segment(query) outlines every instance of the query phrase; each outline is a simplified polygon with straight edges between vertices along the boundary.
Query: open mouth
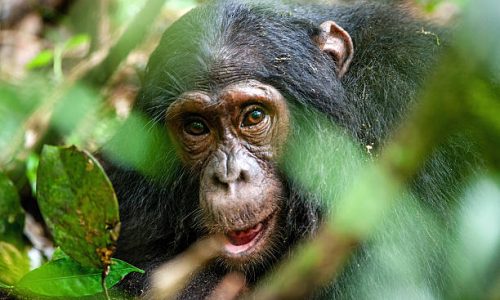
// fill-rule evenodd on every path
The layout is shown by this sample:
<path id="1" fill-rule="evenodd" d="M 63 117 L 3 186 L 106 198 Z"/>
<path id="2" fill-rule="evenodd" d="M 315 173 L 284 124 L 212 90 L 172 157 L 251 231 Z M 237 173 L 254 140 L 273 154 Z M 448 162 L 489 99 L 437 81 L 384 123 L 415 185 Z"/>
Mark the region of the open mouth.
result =
<path id="1" fill-rule="evenodd" d="M 225 233 L 226 241 L 225 239 L 224 248 L 227 254 L 231 256 L 242 256 L 250 253 L 254 249 L 255 249 L 259 242 L 264 236 L 269 226 L 269 222 L 273 214 L 271 214 L 262 221 L 250 227 L 243 230 L 230 230 Z"/>

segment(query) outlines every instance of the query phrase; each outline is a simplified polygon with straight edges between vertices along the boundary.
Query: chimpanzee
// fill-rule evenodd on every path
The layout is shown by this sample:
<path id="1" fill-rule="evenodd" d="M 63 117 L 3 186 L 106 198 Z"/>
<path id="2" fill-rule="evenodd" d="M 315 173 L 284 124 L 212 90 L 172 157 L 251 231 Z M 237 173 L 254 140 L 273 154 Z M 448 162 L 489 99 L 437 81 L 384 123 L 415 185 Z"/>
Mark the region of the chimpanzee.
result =
<path id="1" fill-rule="evenodd" d="M 298 241 L 313 236 L 336 200 L 323 198 L 287 172 L 283 166 L 295 164 L 286 153 L 303 138 L 300 122 L 308 122 L 326 135 L 316 112 L 354 141 L 359 149 L 369 148 L 370 155 L 375 155 L 412 106 L 419 88 L 435 62 L 446 39 L 441 29 L 416 17 L 408 7 L 368 2 L 328 5 L 278 3 L 274 1 L 243 1 L 229 0 L 205 3 L 194 9 L 168 28 L 150 59 L 135 109 L 149 120 L 148 126 L 157 126 L 173 148 L 151 155 L 150 166 L 159 168 L 154 175 L 117 162 L 107 169 L 119 197 L 122 228 L 116 256 L 147 270 L 146 275 L 131 275 L 122 286 L 128 293 L 139 294 L 148 288 L 148 274 L 158 265 L 184 250 L 202 236 L 219 233 L 225 236 L 224 254 L 193 279 L 180 298 L 202 298 L 208 295 L 222 277 L 232 269 L 245 273 L 247 284 L 251 286 L 290 252 Z M 445 217 L 458 181 L 449 164 L 461 154 L 458 146 L 450 154 L 437 150 L 411 188 L 438 216 Z M 369 246 L 363 245 L 341 277 L 329 287 L 317 292 L 317 297 L 357 297 L 348 287 L 370 258 Z M 424 279 L 439 286 L 441 271 L 431 265 L 440 257 L 434 256 L 428 267 L 436 277 Z M 338 178 L 343 178 L 344 168 L 339 168 Z M 334 149 L 320 150 L 335 155 Z"/>

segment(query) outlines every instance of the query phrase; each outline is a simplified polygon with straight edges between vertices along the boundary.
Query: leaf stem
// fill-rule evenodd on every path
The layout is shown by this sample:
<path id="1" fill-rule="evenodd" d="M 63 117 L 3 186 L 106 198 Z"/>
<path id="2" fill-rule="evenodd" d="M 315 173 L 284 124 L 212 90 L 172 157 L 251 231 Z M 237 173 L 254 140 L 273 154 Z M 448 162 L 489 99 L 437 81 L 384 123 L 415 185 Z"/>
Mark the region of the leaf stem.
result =
<path id="1" fill-rule="evenodd" d="M 101 282 L 102 288 L 104 292 L 106 300 L 111 300 L 106 284 L 106 278 L 108 275 L 110 270 L 110 266 L 108 265 L 106 265 L 103 269 L 101 278 Z"/>

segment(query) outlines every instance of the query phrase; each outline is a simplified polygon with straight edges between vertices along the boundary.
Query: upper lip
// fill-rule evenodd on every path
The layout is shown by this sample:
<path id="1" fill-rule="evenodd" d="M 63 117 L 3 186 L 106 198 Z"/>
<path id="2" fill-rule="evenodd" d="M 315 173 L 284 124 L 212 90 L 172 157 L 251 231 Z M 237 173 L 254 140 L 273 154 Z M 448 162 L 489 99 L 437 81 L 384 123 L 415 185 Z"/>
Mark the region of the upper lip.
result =
<path id="1" fill-rule="evenodd" d="M 237 226 L 232 227 L 225 230 L 224 231 L 226 234 L 230 232 L 246 231 L 251 229 L 262 223 L 265 226 L 275 213 L 275 211 L 273 211 L 270 213 L 265 217 L 260 220 L 261 221 L 254 222 L 250 225 L 242 226 L 237 227 Z"/>

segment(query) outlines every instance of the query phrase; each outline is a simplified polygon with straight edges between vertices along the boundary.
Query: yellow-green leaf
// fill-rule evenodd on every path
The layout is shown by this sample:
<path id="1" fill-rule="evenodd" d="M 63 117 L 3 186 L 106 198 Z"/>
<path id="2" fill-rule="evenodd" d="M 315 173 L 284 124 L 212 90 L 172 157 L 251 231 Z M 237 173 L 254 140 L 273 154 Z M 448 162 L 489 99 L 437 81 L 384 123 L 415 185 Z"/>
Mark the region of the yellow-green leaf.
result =
<path id="1" fill-rule="evenodd" d="M 14 245 L 4 242 L 0 241 L 0 283 L 7 285 L 12 285 L 16 282 L 25 274 L 29 272 L 30 262 L 26 252 L 18 250 Z"/>

